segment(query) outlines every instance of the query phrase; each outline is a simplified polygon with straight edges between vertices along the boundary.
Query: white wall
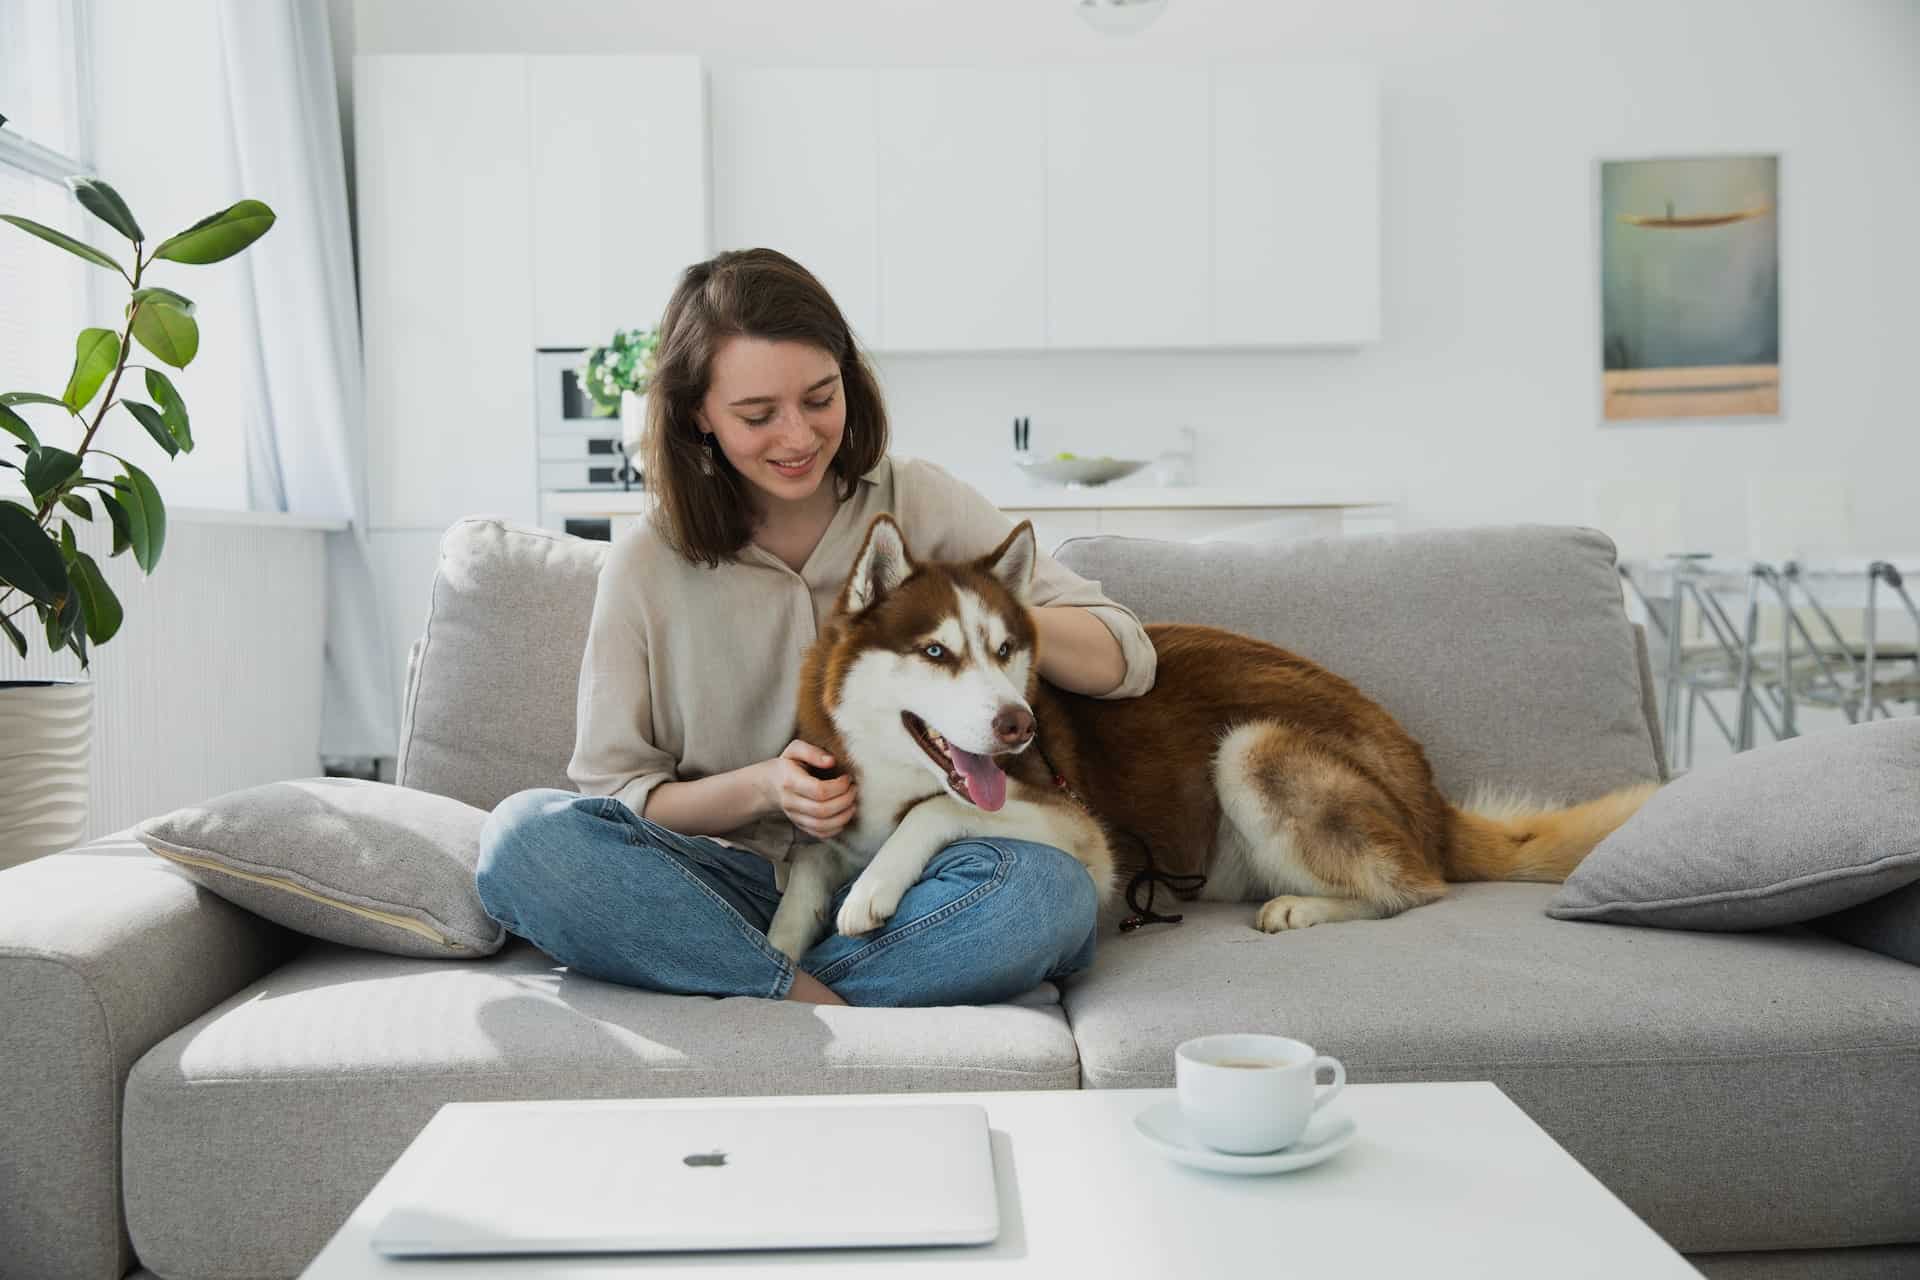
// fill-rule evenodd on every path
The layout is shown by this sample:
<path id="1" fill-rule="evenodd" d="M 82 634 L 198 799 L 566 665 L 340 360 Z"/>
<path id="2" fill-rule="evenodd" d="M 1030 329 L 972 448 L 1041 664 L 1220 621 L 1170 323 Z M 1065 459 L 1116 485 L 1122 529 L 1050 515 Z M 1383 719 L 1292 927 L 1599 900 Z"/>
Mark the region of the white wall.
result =
<path id="1" fill-rule="evenodd" d="M 878 65 L 1364 59 L 1383 69 L 1385 340 L 1363 352 L 891 357 L 881 362 L 900 449 L 936 458 L 984 483 L 1004 478 L 1011 417 L 1032 416 L 1036 449 L 1152 455 L 1180 422 L 1200 429 L 1197 482 L 1218 485 L 1310 473 L 1400 490 L 1410 525 L 1532 520 L 1597 522 L 1632 551 L 1686 545 L 1729 553 L 1840 549 L 1919 554 L 1920 429 L 1903 374 L 1919 349 L 1920 217 L 1920 5 L 1908 0 L 1728 0 L 1577 2 L 1566 0 L 1173 1 L 1157 26 L 1121 40 L 1087 30 L 1065 0 L 719 0 L 706 4 L 607 5 L 594 0 L 514 0 L 480 7 L 455 0 L 354 0 L 354 40 L 359 53 L 693 51 L 715 63 Z M 1781 154 L 1782 422 L 1601 427 L 1598 420 L 1596 159 L 1747 151 Z"/>

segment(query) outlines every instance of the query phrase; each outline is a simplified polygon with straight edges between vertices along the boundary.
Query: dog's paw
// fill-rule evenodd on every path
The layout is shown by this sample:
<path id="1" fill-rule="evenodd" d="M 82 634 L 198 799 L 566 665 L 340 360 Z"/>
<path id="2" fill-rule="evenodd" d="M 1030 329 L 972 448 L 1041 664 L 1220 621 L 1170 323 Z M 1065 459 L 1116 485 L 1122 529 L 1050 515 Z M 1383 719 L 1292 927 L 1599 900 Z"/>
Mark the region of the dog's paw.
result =
<path id="1" fill-rule="evenodd" d="M 897 910 L 903 890 L 883 884 L 876 884 L 868 877 L 863 877 L 853 885 L 836 918 L 836 929 L 842 935 L 857 936 L 872 932 L 884 926 Z"/>
<path id="2" fill-rule="evenodd" d="M 1263 932 L 1272 933 L 1311 927 L 1331 918 L 1330 899 L 1295 896 L 1279 896 L 1263 904 L 1256 921 L 1256 927 Z"/>
<path id="3" fill-rule="evenodd" d="M 784 954 L 797 965 L 813 943 L 816 930 L 809 921 L 782 921 L 776 920 L 768 932 L 767 937 L 770 945 Z"/>

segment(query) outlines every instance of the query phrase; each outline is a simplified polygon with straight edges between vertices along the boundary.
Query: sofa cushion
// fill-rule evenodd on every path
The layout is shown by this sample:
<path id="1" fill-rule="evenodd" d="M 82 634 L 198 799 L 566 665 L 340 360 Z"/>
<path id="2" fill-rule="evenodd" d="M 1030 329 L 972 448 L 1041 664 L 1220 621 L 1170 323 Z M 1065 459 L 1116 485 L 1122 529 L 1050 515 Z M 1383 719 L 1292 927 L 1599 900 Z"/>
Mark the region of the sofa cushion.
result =
<path id="1" fill-rule="evenodd" d="M 1774 743 L 1689 772 L 1665 787 L 1581 862 L 1548 908 L 1556 918 L 1701 930 L 1750 930 L 1806 921 L 1870 901 L 1920 879 L 1920 719 L 1887 720 Z"/>
<path id="2" fill-rule="evenodd" d="M 656 994 L 580 977 L 516 937 L 493 957 L 456 965 L 382 955 L 321 942 L 156 1045 L 132 1068 L 126 1087 L 123 1134 L 124 1193 L 130 1234 L 142 1263 L 165 1276 L 292 1276 L 306 1265 L 439 1107 L 447 1101 L 1006 1089 L 1073 1089 L 1080 1083 L 1077 1054 L 1059 1005 L 926 1009 L 869 1009 Z"/>
<path id="3" fill-rule="evenodd" d="M 1186 922 L 1103 939 L 1095 966 L 1066 986 L 1064 998 L 1089 1087 L 1171 1087 L 1174 1047 L 1184 1038 L 1229 1030 L 1291 1035 L 1343 1061 L 1350 1081 L 1492 1080 L 1675 1247 L 1687 1252 L 1842 1246 L 1920 1239 L 1920 1049 L 1920 969 L 1803 931 L 1707 934 L 1556 921 L 1542 912 L 1556 886 L 1531 884 L 1455 885 L 1447 899 L 1386 920 L 1332 924 L 1273 936 L 1253 929 L 1253 905 L 1182 904 Z"/>
<path id="4" fill-rule="evenodd" d="M 411 675 L 404 697 L 396 780 L 400 785 L 434 792 L 488 811 L 516 791 L 540 786 L 576 790 L 566 771 L 574 746 L 577 685 L 600 567 L 609 544 L 531 528 L 494 518 L 467 518 L 453 524 L 443 536 L 424 632 L 411 657 Z"/>
<path id="5" fill-rule="evenodd" d="M 322 777 L 268 783 L 229 793 L 143 821 L 133 830 L 151 851 L 177 865 L 184 875 L 237 905 L 306 935 L 394 954 L 458 960 L 498 952 L 506 933 L 481 904 L 475 881 L 480 835 L 489 814 L 449 797 L 368 780 Z"/>
<path id="6" fill-rule="evenodd" d="M 1482 784 L 1544 800 L 1582 800 L 1663 775 L 1647 713 L 1635 633 L 1625 614 L 1612 543 L 1600 532 L 1577 528 L 1520 526 L 1420 532 L 1285 544 L 1177 543 L 1103 536 L 1068 540 L 1055 556 L 1147 621 L 1201 622 L 1252 635 L 1310 658 L 1349 680 L 1393 714 L 1424 746 L 1442 791 L 1458 800 Z"/>

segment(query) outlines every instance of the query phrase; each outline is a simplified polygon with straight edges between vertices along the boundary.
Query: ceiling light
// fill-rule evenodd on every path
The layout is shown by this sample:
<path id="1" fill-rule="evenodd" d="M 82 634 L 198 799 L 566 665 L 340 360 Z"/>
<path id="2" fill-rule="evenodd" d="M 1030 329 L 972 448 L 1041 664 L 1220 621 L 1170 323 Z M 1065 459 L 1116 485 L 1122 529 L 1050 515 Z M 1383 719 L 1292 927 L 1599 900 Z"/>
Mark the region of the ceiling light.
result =
<path id="1" fill-rule="evenodd" d="M 1121 35 L 1131 34 L 1144 28 L 1159 18 L 1166 8 L 1168 0 L 1078 0 L 1076 7 L 1081 17 L 1091 26 L 1108 34 Z"/>

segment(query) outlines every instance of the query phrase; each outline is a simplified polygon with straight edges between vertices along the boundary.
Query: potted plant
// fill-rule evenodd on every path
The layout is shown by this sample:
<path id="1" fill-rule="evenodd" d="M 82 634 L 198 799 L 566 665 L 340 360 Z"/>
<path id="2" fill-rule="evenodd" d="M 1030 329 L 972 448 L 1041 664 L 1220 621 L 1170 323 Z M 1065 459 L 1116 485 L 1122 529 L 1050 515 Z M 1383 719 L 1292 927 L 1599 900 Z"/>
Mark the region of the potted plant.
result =
<path id="1" fill-rule="evenodd" d="M 645 419 L 644 396 L 656 361 L 657 331 L 650 329 L 617 330 L 606 345 L 589 348 L 576 377 L 593 403 L 596 415 L 604 416 L 618 410 L 622 424 L 623 445 L 629 458 L 638 457 Z"/>
<path id="2" fill-rule="evenodd" d="M 194 448 L 187 406 L 167 375 L 153 365 L 130 363 L 136 344 L 160 363 L 178 370 L 192 361 L 200 345 L 193 301 L 148 281 L 147 272 L 158 261 L 195 265 L 219 262 L 242 251 L 272 227 L 276 214 L 259 200 L 243 200 L 146 249 L 146 236 L 121 196 L 98 178 L 75 178 L 67 184 L 83 207 L 131 243 L 131 271 L 113 255 L 22 216 L 0 214 L 2 220 L 125 279 L 130 291 L 119 329 L 88 327 L 79 334 L 71 375 L 59 395 L 12 389 L 0 395 L 0 447 L 0 494 L 23 493 L 26 501 L 0 495 L 0 639 L 27 658 L 30 636 L 43 637 L 49 654 L 70 650 L 87 672 L 90 649 L 114 638 L 124 613 L 94 558 L 79 548 L 72 521 L 110 520 L 113 557 L 130 550 L 142 571 L 152 574 L 166 540 L 166 512 L 157 488 L 142 468 L 93 442 L 108 412 L 119 406 L 171 457 Z M 85 837 L 91 685 L 84 678 L 0 681 L 0 867 L 71 846 Z M 45 421 L 79 432 L 77 449 L 42 439 Z M 122 377 L 133 367 L 142 370 L 145 399 L 135 399 Z M 105 458 L 118 465 L 118 475 L 90 475 L 89 464 Z"/>

